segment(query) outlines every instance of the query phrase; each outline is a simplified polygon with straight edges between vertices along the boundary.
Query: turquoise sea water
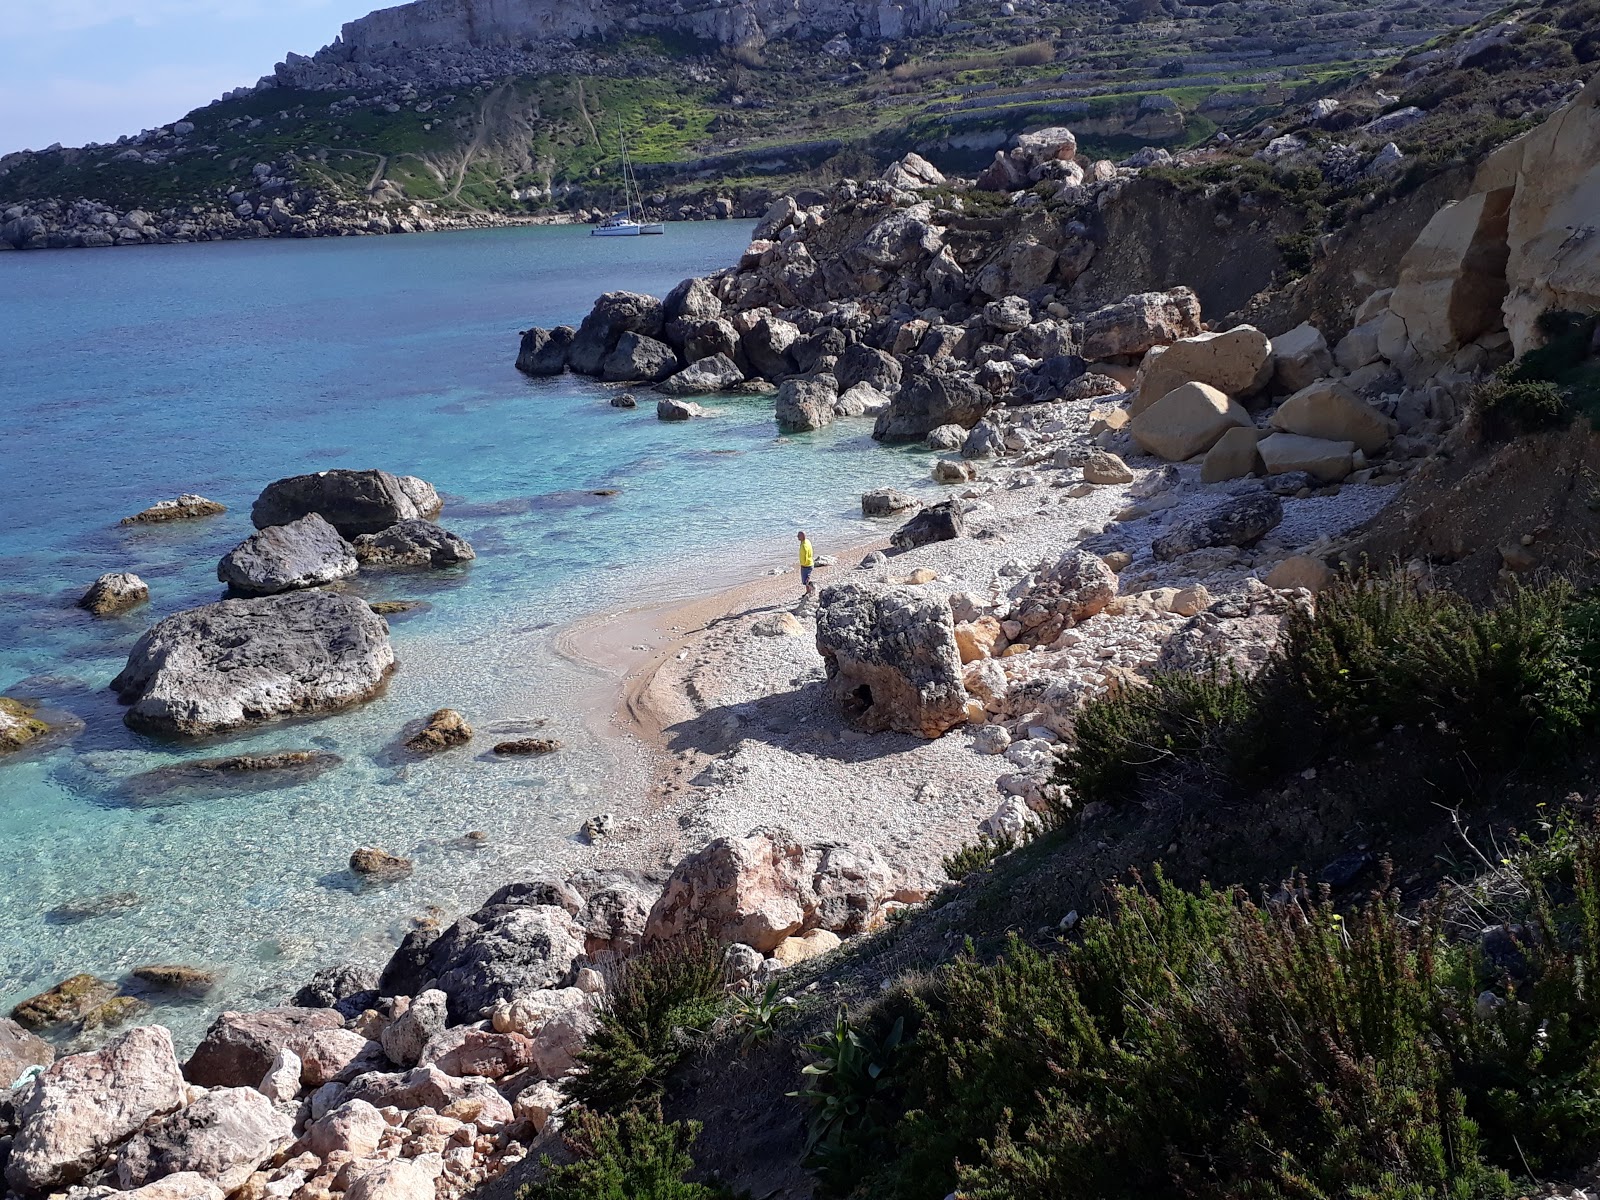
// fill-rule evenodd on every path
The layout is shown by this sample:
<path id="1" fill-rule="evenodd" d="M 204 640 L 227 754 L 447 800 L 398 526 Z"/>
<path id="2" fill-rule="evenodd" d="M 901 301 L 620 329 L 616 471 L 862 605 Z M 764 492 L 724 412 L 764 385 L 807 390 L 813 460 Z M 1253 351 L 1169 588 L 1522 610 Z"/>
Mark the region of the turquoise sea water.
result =
<path id="1" fill-rule="evenodd" d="M 519 328 L 580 320 L 597 292 L 620 286 L 661 295 L 681 278 L 730 263 L 750 235 L 748 223 L 674 225 L 662 239 L 591 239 L 579 228 L 0 255 L 0 414 L 0 692 L 37 699 L 85 723 L 70 742 L 0 761 L 0 1010 L 78 970 L 117 979 L 142 962 L 195 963 L 224 971 L 222 986 L 202 1007 L 159 1010 L 186 1037 L 217 1007 L 271 1004 L 319 966 L 354 955 L 374 959 L 430 904 L 452 913 L 504 878 L 537 869 L 588 814 L 622 807 L 613 752 L 584 729 L 568 701 L 581 676 L 549 652 L 550 627 L 592 610 L 696 589 L 761 556 L 786 565 L 797 525 L 817 530 L 820 550 L 861 533 L 859 490 L 920 477 L 923 461 L 874 446 L 860 420 L 799 438 L 777 438 L 768 399 L 714 399 L 715 420 L 664 425 L 646 393 L 636 411 L 609 407 L 610 388 L 579 379 L 527 380 L 512 369 Z M 447 499 L 442 522 L 471 540 L 480 558 L 463 572 L 363 576 L 364 596 L 428 600 L 432 609 L 392 624 L 400 668 L 385 696 L 357 710 L 197 745 L 158 741 L 127 731 L 108 685 L 138 634 L 165 614 L 220 598 L 215 561 L 249 532 L 249 502 L 273 478 L 333 467 L 378 467 L 428 478 Z M 136 777 L 184 759 L 281 747 L 326 748 L 344 761 L 313 780 L 247 793 L 157 792 Z M 496 761 L 483 743 L 420 763 L 396 752 L 404 724 L 448 704 L 482 727 L 541 717 L 569 749 L 542 761 Z M 95 576 L 130 569 L 150 583 L 152 603 L 116 619 L 94 620 L 72 605 Z M 385 889 L 360 888 L 344 869 L 350 849 L 377 843 L 417 860 L 413 878 Z M 187 490 L 228 504 L 224 517 L 126 530 L 117 519 Z"/>

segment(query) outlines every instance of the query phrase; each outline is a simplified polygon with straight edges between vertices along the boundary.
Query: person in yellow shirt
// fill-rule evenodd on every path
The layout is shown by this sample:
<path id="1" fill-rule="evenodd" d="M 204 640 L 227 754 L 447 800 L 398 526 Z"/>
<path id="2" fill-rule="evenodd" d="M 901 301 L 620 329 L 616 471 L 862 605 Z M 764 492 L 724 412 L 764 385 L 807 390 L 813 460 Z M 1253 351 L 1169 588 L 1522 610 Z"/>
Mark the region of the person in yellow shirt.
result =
<path id="1" fill-rule="evenodd" d="M 797 533 L 799 544 L 799 562 L 803 585 L 807 595 L 814 593 L 815 587 L 812 581 L 812 576 L 815 565 L 815 556 L 814 549 L 806 533 L 802 530 Z"/>

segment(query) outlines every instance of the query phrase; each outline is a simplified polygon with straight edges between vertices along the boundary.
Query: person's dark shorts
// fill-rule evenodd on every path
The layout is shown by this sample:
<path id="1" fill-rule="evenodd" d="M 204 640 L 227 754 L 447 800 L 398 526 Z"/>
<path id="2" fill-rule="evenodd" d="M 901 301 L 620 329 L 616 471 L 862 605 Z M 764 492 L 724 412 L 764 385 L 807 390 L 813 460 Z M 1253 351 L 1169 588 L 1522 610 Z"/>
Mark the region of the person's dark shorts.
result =
<path id="1" fill-rule="evenodd" d="M 810 586 L 812 576 L 814 567 L 804 566 L 800 568 L 803 586 Z"/>

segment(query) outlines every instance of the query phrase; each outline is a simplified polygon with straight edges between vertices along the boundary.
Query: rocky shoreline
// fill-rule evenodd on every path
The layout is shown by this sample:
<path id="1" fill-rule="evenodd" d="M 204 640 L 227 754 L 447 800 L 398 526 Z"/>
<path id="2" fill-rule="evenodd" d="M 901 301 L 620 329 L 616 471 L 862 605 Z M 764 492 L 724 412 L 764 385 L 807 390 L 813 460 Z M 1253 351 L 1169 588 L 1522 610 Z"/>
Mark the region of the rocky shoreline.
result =
<path id="1" fill-rule="evenodd" d="M 1466 198 L 1443 208 L 1333 338 L 1309 321 L 1207 322 L 1201 295 L 1175 279 L 1137 293 L 1079 213 L 1115 205 L 1138 167 L 1079 162 L 1065 129 L 1022 138 L 976 181 L 948 181 L 911 155 L 878 181 L 839 184 L 827 205 L 774 204 L 739 267 L 678 287 L 666 300 L 611 292 L 578 328 L 524 332 L 518 367 L 663 386 L 669 396 L 744 387 L 775 391 L 774 420 L 785 435 L 870 416 L 880 441 L 926 443 L 943 497 L 927 505 L 889 488 L 862 497 L 863 512 L 883 513 L 885 541 L 833 564 L 816 598 L 785 575 L 679 610 L 677 637 L 632 668 L 627 714 L 661 738 L 656 789 L 637 821 L 592 820 L 593 868 L 509 883 L 447 928 L 420 922 L 380 972 L 332 966 L 278 1009 L 220 1015 L 184 1065 L 161 1027 L 134 1028 L 98 1050 L 61 1058 L 22 1029 L 0 1023 L 0 1066 L 30 1079 L 0 1110 L 7 1185 L 20 1196 L 321 1200 L 450 1200 L 554 1143 L 569 1076 L 620 961 L 688 934 L 723 944 L 729 988 L 758 984 L 884 924 L 943 885 L 942 855 L 979 836 L 1025 840 L 1049 814 L 1072 807 L 1055 770 L 1084 700 L 1165 670 L 1260 669 L 1290 613 L 1314 603 L 1360 531 L 1418 479 L 1439 474 L 1463 445 L 1472 395 L 1491 370 L 1540 343 L 1539 314 L 1558 306 L 1600 306 L 1600 259 L 1568 236 L 1591 187 L 1600 123 L 1600 79 L 1544 126 L 1491 155 Z M 372 473 L 389 506 L 378 532 L 339 512 L 306 476 L 263 492 L 256 525 L 284 529 L 313 512 L 356 541 L 435 515 L 417 481 Z M 31 1021 L 108 1000 L 80 978 L 18 1008 Z M 1545 550 L 1535 528 L 1501 549 L 1507 578 L 1536 569 Z M 971 217 L 977 193 L 1000 195 L 1022 217 Z M 1074 208 L 1043 210 L 1018 181 L 1050 186 Z M 465 723 L 446 709 L 427 725 L 448 745 Z M 1090 834 L 1101 812 L 1076 812 Z"/>

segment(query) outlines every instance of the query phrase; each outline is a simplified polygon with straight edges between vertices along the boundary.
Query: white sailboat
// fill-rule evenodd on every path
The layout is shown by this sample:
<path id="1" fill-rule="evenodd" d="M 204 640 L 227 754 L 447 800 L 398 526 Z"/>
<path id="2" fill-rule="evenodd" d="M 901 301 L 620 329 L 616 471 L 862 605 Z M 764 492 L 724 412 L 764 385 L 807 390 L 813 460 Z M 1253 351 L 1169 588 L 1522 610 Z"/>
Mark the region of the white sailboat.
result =
<path id="1" fill-rule="evenodd" d="M 665 233 L 663 223 L 646 221 L 641 191 L 633 170 L 625 139 L 619 123 L 619 136 L 626 207 L 625 211 L 612 214 L 591 230 L 591 236 L 603 237 L 661 235 Z"/>

